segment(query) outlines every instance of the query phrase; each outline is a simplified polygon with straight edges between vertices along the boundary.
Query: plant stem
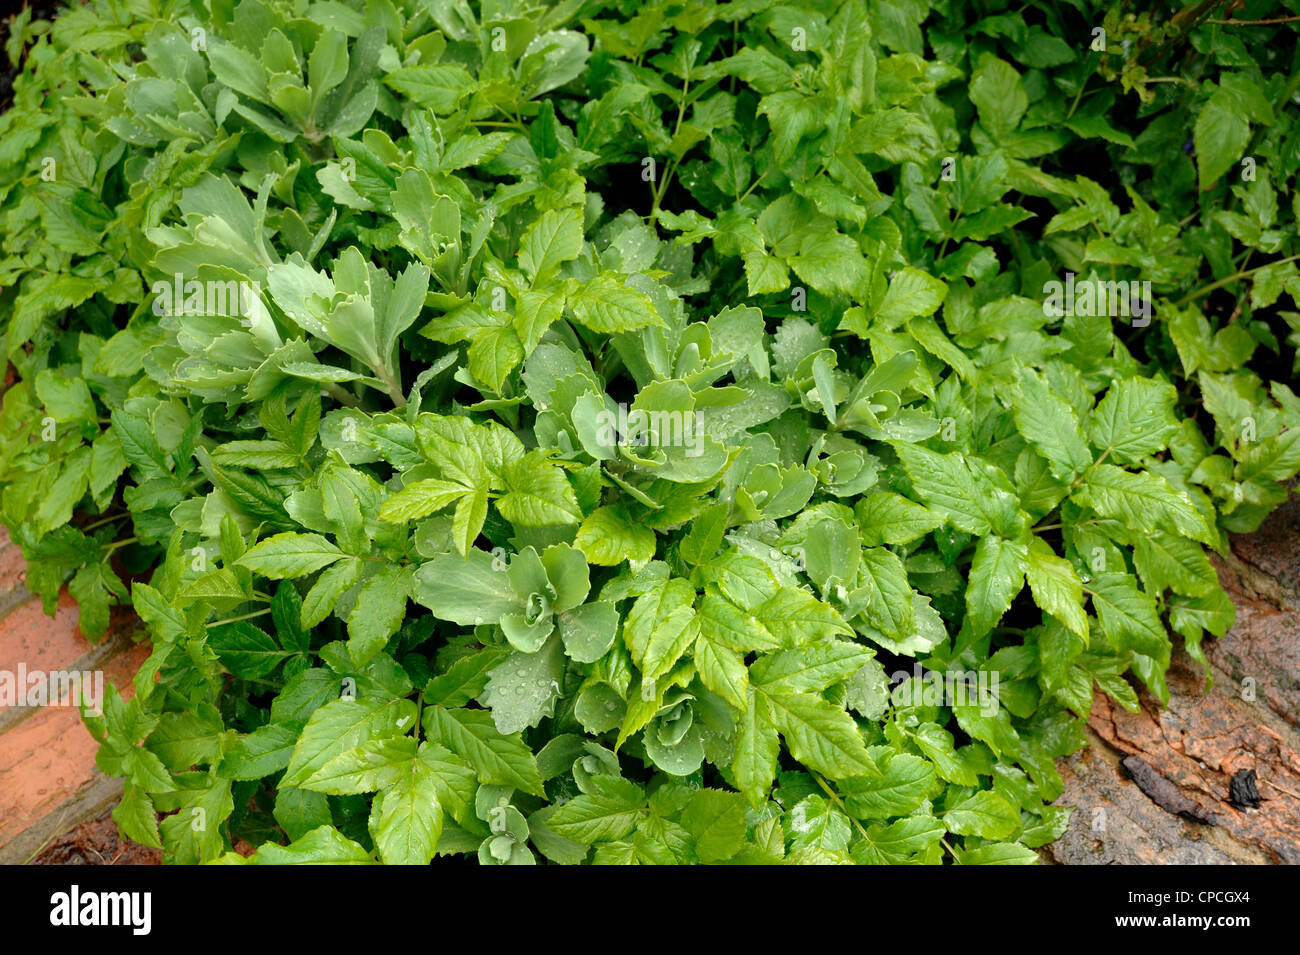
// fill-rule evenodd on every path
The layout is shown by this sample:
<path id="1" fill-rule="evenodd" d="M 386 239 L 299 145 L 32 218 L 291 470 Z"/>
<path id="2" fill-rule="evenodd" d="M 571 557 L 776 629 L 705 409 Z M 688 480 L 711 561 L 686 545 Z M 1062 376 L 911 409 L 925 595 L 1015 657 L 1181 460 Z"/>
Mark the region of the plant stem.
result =
<path id="1" fill-rule="evenodd" d="M 942 844 L 952 857 L 955 864 L 961 864 L 960 860 L 946 838 L 941 836 L 940 840 Z"/>
<path id="2" fill-rule="evenodd" d="M 207 623 L 206 627 L 211 628 L 258 617 L 272 612 L 268 608 L 243 615 Z"/>
<path id="3" fill-rule="evenodd" d="M 1102 464 L 1112 451 L 1112 448 L 1108 447 L 1101 454 L 1095 462 L 1089 467 L 1094 467 Z M 1083 480 L 1084 474 L 1081 473 L 1070 486 L 1071 492 Z"/>
<path id="4" fill-rule="evenodd" d="M 107 562 L 115 551 L 122 547 L 138 541 L 138 538 L 134 536 L 114 542 L 106 547 L 101 562 Z"/>
<path id="5" fill-rule="evenodd" d="M 1180 308 L 1208 293 L 1252 274 L 1270 266 L 1283 264 L 1300 259 L 1300 254 L 1298 254 L 1264 264 L 1248 270 L 1240 271 L 1232 275 L 1202 287 L 1187 295 L 1174 304 L 1174 308 Z"/>
<path id="6" fill-rule="evenodd" d="M 79 528 L 83 533 L 97 528 L 121 519 L 128 517 L 129 515 L 124 513 L 105 517 L 99 520 L 83 526 Z"/>
<path id="7" fill-rule="evenodd" d="M 849 813 L 843 804 L 839 795 L 826 781 L 819 773 L 812 772 L 813 777 L 830 798 L 832 805 L 838 805 L 862 837 L 870 841 L 869 837 L 859 821 Z"/>
<path id="8" fill-rule="evenodd" d="M 360 403 L 359 399 L 336 382 L 324 382 L 322 385 L 322 390 L 341 404 L 350 407 L 356 407 Z"/>
<path id="9" fill-rule="evenodd" d="M 1220 25 L 1249 26 L 1270 25 L 1283 23 L 1300 21 L 1300 16 L 1289 16 L 1269 19 L 1243 20 L 1237 19 L 1217 19 L 1211 18 L 1206 20 L 1206 22 Z"/>
<path id="10" fill-rule="evenodd" d="M 673 157 L 666 167 L 664 175 L 656 186 L 653 196 L 652 209 L 648 219 L 653 219 L 659 209 L 672 177 L 681 157 Z M 678 102 L 677 116 L 675 121 L 672 139 L 676 139 L 680 131 L 686 109 L 689 90 L 690 79 L 688 74 L 684 79 L 680 98 Z"/>

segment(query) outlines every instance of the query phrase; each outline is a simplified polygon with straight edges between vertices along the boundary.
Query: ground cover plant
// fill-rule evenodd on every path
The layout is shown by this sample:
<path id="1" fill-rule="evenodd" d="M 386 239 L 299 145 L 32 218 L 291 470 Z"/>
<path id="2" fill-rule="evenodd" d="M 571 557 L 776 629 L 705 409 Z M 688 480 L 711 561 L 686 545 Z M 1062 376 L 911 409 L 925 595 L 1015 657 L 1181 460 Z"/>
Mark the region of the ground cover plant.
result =
<path id="1" fill-rule="evenodd" d="M 1234 616 L 1207 554 L 1265 519 L 1300 466 L 1300 402 L 1290 387 L 1297 340 L 1297 19 L 1262 3 L 1161 5 L 894 0 L 482 3 L 459 0 L 104 0 L 10 22 L 13 104 L 0 118 L 0 298 L 13 383 L 0 408 L 0 513 L 49 612 L 66 584 L 92 640 L 129 604 L 153 643 L 128 700 L 113 689 L 86 721 L 101 742 L 98 767 L 127 781 L 115 816 L 123 833 L 177 863 L 219 862 L 742 863 L 1022 863 L 1063 832 L 1070 816 L 1054 761 L 1081 748 L 1095 686 L 1131 710 L 1141 686 L 1159 700 L 1175 645 L 1203 663 L 1201 641 L 1226 632 Z"/>

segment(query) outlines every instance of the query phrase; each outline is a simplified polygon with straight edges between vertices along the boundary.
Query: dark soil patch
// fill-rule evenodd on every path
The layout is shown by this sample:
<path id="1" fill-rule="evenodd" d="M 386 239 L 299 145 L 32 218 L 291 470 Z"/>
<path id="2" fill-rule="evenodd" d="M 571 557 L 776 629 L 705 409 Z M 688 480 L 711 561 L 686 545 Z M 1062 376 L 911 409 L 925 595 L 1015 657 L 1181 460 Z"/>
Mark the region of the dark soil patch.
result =
<path id="1" fill-rule="evenodd" d="M 40 853 L 31 863 L 38 865 L 162 865 L 161 851 L 140 846 L 120 837 L 114 820 L 107 813 L 101 818 L 83 823 L 54 842 Z"/>

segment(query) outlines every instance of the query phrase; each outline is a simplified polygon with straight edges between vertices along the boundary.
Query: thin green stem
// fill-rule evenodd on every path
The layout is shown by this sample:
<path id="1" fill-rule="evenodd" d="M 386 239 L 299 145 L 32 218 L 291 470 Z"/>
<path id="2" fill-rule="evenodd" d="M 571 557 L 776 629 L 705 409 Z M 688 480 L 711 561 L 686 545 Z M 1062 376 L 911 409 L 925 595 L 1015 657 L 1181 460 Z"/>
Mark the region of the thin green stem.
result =
<path id="1" fill-rule="evenodd" d="M 1104 462 L 1113 449 L 1109 447 L 1105 449 L 1092 466 L 1097 466 Z M 1085 475 L 1081 473 L 1070 486 L 1071 491 L 1081 483 Z"/>
<path id="2" fill-rule="evenodd" d="M 112 515 L 78 528 L 84 533 L 93 530 L 110 523 L 127 518 L 130 514 L 122 514 Z"/>
<path id="3" fill-rule="evenodd" d="M 1202 287 L 1185 296 L 1174 304 L 1174 308 L 1180 308 L 1193 301 L 1217 289 L 1251 275 L 1256 272 L 1274 265 L 1280 265 L 1300 259 L 1300 254 L 1298 254 L 1261 265 L 1251 269 L 1238 272 Z"/>
<path id="4" fill-rule="evenodd" d="M 270 609 L 266 608 L 261 610 L 238 616 L 210 622 L 206 626 L 209 628 L 217 627 L 232 623 L 254 618 L 271 613 Z"/>
<path id="5" fill-rule="evenodd" d="M 321 389 L 340 403 L 348 407 L 357 407 L 360 403 L 359 399 L 336 382 L 324 382 Z"/>
<path id="6" fill-rule="evenodd" d="M 653 195 L 652 208 L 648 219 L 653 220 L 660 207 L 662 201 L 666 194 L 668 186 L 681 158 L 675 157 L 670 160 L 660 181 L 656 186 Z M 684 79 L 680 98 L 677 104 L 677 113 L 671 142 L 676 140 L 681 128 L 687 106 L 689 91 L 690 78 L 688 74 Z"/>
<path id="7" fill-rule="evenodd" d="M 1300 21 L 1300 16 L 1288 16 L 1268 19 L 1245 20 L 1241 19 L 1221 19 L 1209 18 L 1204 22 L 1220 25 L 1245 26 L 1256 26 L 1280 24 Z"/>
<path id="8" fill-rule="evenodd" d="M 946 838 L 941 836 L 940 840 L 942 844 L 952 857 L 955 864 L 962 864 L 955 851 L 949 843 Z"/>
<path id="9" fill-rule="evenodd" d="M 813 777 L 830 798 L 832 805 L 839 806 L 841 810 L 854 826 L 862 837 L 870 841 L 868 834 L 857 819 L 848 812 L 839 795 L 819 773 L 812 772 Z"/>
<path id="10" fill-rule="evenodd" d="M 114 552 L 118 549 L 138 541 L 138 537 L 132 537 L 124 539 L 112 543 L 106 547 L 101 562 L 107 562 Z"/>
<path id="11" fill-rule="evenodd" d="M 1068 112 L 1066 118 L 1068 121 L 1073 116 L 1078 107 L 1087 86 L 1087 76 L 1081 83 Z"/>

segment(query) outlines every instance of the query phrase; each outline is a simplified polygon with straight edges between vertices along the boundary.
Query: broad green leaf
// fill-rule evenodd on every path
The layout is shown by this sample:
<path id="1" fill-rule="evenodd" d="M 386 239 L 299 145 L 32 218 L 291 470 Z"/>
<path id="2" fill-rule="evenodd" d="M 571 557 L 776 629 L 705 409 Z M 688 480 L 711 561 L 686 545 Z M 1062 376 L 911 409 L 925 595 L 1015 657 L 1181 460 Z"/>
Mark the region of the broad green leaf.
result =
<path id="1" fill-rule="evenodd" d="M 610 775 L 598 775 L 591 779 L 591 791 L 577 796 L 560 806 L 548 819 L 548 826 L 558 834 L 585 844 L 619 840 L 630 834 L 645 811 L 645 796 L 641 788 L 631 781 Z"/>
<path id="2" fill-rule="evenodd" d="M 702 789 L 693 796 L 681 815 L 681 824 L 695 840 L 695 852 L 700 861 L 708 863 L 729 859 L 739 851 L 744 842 L 746 828 L 744 799 L 737 794 L 713 789 Z"/>
<path id="3" fill-rule="evenodd" d="M 576 258 L 582 250 L 583 238 L 583 226 L 581 210 L 575 207 L 562 210 L 548 210 L 536 219 L 525 232 L 520 244 L 519 260 L 521 269 L 535 285 L 549 279 L 561 263 Z"/>
<path id="4" fill-rule="evenodd" d="M 1139 463 L 1144 456 L 1164 449 L 1177 426 L 1173 411 L 1176 395 L 1173 387 L 1163 382 L 1147 379 L 1133 378 L 1115 382 L 1091 415 L 1091 438 L 1094 445 L 1124 463 Z"/>
<path id="5" fill-rule="evenodd" d="M 576 546 L 582 550 L 590 563 L 605 566 L 617 566 L 627 561 L 638 564 L 653 559 L 656 547 L 656 537 L 651 529 L 633 522 L 622 505 L 609 505 L 598 508 L 585 518 L 577 533 Z"/>
<path id="6" fill-rule="evenodd" d="M 881 764 L 877 775 L 846 780 L 840 786 L 848 812 L 860 819 L 881 819 L 908 815 L 922 805 L 934 781 L 934 769 L 925 759 L 907 754 L 894 754 Z"/>
<path id="7" fill-rule="evenodd" d="M 505 574 L 506 564 L 485 551 L 471 549 L 463 560 L 458 554 L 444 554 L 422 564 L 413 577 L 412 598 L 430 609 L 437 617 L 465 626 L 496 623 L 504 614 L 518 611 L 523 606 Z"/>
<path id="8" fill-rule="evenodd" d="M 250 548 L 238 561 L 239 565 L 247 567 L 255 573 L 272 579 L 293 578 L 304 576 L 325 567 L 345 556 L 337 547 L 319 534 L 286 532 L 269 537 Z"/>
<path id="9" fill-rule="evenodd" d="M 354 700 L 341 699 L 325 704 L 310 717 L 295 747 L 283 780 L 284 785 L 301 786 L 333 758 L 370 740 L 400 736 L 412 728 L 415 720 L 415 706 L 410 700 L 399 699 L 386 701 L 359 698 Z"/>
<path id="10" fill-rule="evenodd" d="M 576 320 L 593 331 L 608 334 L 631 331 L 649 326 L 659 325 L 662 321 L 649 298 L 624 284 L 613 274 L 600 274 L 570 294 L 569 305 Z"/>
<path id="11" fill-rule="evenodd" d="M 976 793 L 947 809 L 943 814 L 943 822 L 950 832 L 960 835 L 976 836 L 988 839 L 1003 839 L 1013 834 L 1020 826 L 1020 815 L 1018 809 L 1001 796 L 991 791 L 985 790 Z"/>
<path id="12" fill-rule="evenodd" d="M 486 710 L 451 709 L 435 704 L 425 709 L 423 719 L 425 730 L 431 740 L 440 743 L 471 766 L 482 783 L 513 786 L 526 792 L 541 796 L 544 791 L 533 754 L 517 734 L 506 735 L 499 732 L 493 724 L 491 715 Z"/>
<path id="13" fill-rule="evenodd" d="M 1079 422 L 1072 408 L 1052 391 L 1044 379 L 1033 369 L 1024 369 L 1019 376 L 1019 393 L 1014 405 L 1014 418 L 1019 431 L 1037 452 L 1046 459 L 1055 477 L 1066 482 L 1072 481 L 1080 472 L 1092 463 L 1093 458 L 1084 441 Z"/>
<path id="14" fill-rule="evenodd" d="M 996 625 L 1023 587 L 1028 563 L 1028 548 L 1024 544 L 989 536 L 980 539 L 970 568 L 966 594 L 966 615 L 962 629 L 972 638 L 982 636 Z"/>
<path id="15" fill-rule="evenodd" d="M 1028 548 L 1026 576 L 1035 600 L 1042 609 L 1053 616 L 1085 641 L 1088 636 L 1088 625 L 1082 602 L 1083 594 L 1082 583 L 1069 561 L 1057 556 L 1041 538 L 1035 537 Z"/>
<path id="16" fill-rule="evenodd" d="M 875 775 L 878 771 L 867 752 L 857 725 L 849 714 L 820 697 L 805 693 L 770 692 L 765 689 L 760 693 L 766 702 L 771 721 L 784 738 L 791 755 L 812 770 L 837 778 Z"/>

